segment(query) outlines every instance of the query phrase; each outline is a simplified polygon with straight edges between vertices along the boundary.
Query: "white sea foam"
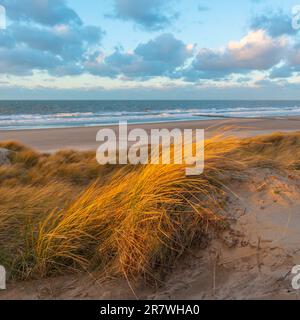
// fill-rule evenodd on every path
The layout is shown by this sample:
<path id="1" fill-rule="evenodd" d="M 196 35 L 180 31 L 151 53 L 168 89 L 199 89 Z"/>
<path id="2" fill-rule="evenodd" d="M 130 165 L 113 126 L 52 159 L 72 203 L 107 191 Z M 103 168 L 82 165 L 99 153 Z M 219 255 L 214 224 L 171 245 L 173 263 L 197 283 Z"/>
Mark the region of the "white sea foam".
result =
<path id="1" fill-rule="evenodd" d="M 38 113 L 17 113 L 13 114 L 1 113 L 0 107 L 0 129 L 17 129 L 57 127 L 88 126 L 92 126 L 118 123 L 118 121 L 127 121 L 130 123 L 160 122 L 186 120 L 201 120 L 224 117 L 257 117 L 300 116 L 300 105 L 284 105 L 284 102 L 275 106 L 265 105 L 262 101 L 253 106 L 244 102 L 243 106 L 213 106 L 212 102 L 208 107 L 176 108 L 153 109 L 150 107 L 142 107 L 140 111 L 135 110 L 131 111 L 129 107 L 124 106 L 123 110 L 110 110 L 111 108 L 107 106 L 107 111 L 68 112 Z M 117 109 L 123 109 L 120 105 Z"/>

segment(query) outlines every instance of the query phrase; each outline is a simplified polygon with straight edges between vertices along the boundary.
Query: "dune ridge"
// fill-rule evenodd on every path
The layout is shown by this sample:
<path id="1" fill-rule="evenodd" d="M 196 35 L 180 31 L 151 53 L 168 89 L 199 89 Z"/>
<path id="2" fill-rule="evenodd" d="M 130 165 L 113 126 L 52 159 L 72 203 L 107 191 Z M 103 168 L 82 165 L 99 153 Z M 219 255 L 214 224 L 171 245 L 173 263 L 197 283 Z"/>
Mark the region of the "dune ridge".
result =
<path id="1" fill-rule="evenodd" d="M 0 218 L 1 260 L 10 272 L 10 279 L 15 281 L 45 278 L 62 275 L 92 272 L 95 278 L 104 280 L 123 278 L 132 286 L 140 282 L 151 285 L 155 282 L 160 288 L 168 278 L 181 257 L 191 252 L 194 247 L 201 248 L 203 257 L 221 236 L 229 232 L 229 237 L 223 238 L 221 243 L 230 248 L 254 246 L 249 239 L 241 241 L 230 233 L 238 225 L 237 231 L 241 233 L 244 217 L 248 217 L 239 203 L 236 211 L 243 210 L 239 217 L 232 214 L 234 200 L 242 197 L 242 189 L 249 188 L 243 195 L 246 199 L 264 189 L 263 183 L 269 187 L 270 183 L 262 182 L 259 190 L 249 191 L 250 181 L 267 170 L 271 176 L 278 176 L 279 186 L 270 189 L 274 197 L 280 195 L 282 182 L 285 178 L 293 183 L 285 183 L 285 187 L 294 188 L 293 195 L 297 195 L 300 152 L 300 133 L 278 133 L 270 135 L 242 139 L 233 137 L 219 136 L 206 140 L 206 167 L 204 175 L 197 178 L 187 178 L 181 165 L 157 166 L 98 166 L 91 152 L 63 151 L 53 154 L 41 154 L 15 142 L 1 142 L 0 147 L 13 151 L 10 156 L 11 165 L 0 166 Z M 253 233 L 259 233 L 261 225 L 249 218 L 246 224 L 246 239 Z M 290 238 L 287 228 L 280 227 L 291 240 L 287 245 L 290 250 L 300 238 L 297 232 Z M 174 285 L 170 285 L 169 295 L 179 297 L 183 289 L 173 291 Z M 247 207 L 257 214 L 256 200 L 249 201 Z M 213 297 L 222 297 L 215 282 Z M 272 217 L 278 212 L 273 208 L 268 214 Z M 162 297 L 162 291 L 148 297 Z M 262 240 L 255 246 L 261 250 Z"/>

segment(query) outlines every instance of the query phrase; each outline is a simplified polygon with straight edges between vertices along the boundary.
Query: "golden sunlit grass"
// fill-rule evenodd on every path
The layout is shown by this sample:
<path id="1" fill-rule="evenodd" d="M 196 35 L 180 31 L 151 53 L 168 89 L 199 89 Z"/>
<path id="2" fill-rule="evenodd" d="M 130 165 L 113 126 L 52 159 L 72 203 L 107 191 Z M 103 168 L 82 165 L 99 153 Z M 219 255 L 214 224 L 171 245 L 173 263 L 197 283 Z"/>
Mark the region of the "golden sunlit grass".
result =
<path id="1" fill-rule="evenodd" d="M 21 279 L 42 277 L 69 272 L 88 270 L 111 276 L 123 276 L 128 279 L 134 279 L 141 276 L 155 276 L 172 265 L 175 259 L 196 243 L 200 245 L 212 228 L 223 226 L 224 200 L 230 191 L 230 179 L 245 174 L 250 167 L 268 167 L 282 169 L 300 169 L 300 133 L 294 134 L 278 134 L 247 139 L 227 138 L 219 136 L 205 141 L 205 173 L 198 177 L 186 177 L 184 165 L 108 166 L 101 167 L 97 164 L 94 153 L 86 152 L 63 151 L 50 155 L 39 154 L 14 142 L 2 142 L 0 146 L 14 151 L 11 155 L 12 166 L 0 166 L 0 264 L 5 265 L 13 277 Z"/>

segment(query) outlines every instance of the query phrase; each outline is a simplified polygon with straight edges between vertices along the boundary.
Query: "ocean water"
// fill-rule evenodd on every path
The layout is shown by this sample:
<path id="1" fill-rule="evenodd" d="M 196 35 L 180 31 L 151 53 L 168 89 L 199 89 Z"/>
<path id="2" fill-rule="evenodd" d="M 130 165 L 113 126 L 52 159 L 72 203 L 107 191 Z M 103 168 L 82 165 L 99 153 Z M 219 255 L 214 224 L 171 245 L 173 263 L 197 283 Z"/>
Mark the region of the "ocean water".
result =
<path id="1" fill-rule="evenodd" d="M 175 101 L 170 101 L 0 101 L 0 130 L 29 129 L 66 127 L 75 127 L 96 126 L 110 124 L 117 124 L 120 120 L 125 120 L 129 123 L 142 123 L 197 120 L 218 119 L 225 117 L 234 117 L 239 118 L 296 116 L 300 116 L 300 101 L 216 101 Z"/>

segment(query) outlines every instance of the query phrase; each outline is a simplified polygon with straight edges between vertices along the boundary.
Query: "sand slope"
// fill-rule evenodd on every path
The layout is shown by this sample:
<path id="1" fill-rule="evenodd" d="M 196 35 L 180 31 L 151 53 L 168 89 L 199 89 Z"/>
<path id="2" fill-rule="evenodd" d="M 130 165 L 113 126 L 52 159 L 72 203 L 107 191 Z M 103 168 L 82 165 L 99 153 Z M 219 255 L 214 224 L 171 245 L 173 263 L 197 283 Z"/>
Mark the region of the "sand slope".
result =
<path id="1" fill-rule="evenodd" d="M 300 264 L 300 184 L 299 177 L 290 175 L 287 179 L 269 170 L 256 170 L 250 173 L 248 182 L 236 184 L 233 189 L 240 198 L 232 197 L 228 212 L 234 221 L 230 231 L 226 231 L 219 239 L 214 239 L 209 247 L 180 266 L 176 272 L 171 276 L 165 287 L 169 289 L 154 295 L 155 298 L 218 299 L 295 299 L 300 298 L 300 293 L 292 289 L 290 270 L 297 264 Z"/>
<path id="2" fill-rule="evenodd" d="M 0 292 L 0 299 L 160 299 L 300 299 L 300 293 L 293 289 L 291 283 L 291 269 L 300 262 L 300 176 L 293 173 L 283 174 L 267 169 L 256 169 L 248 172 L 243 181 L 233 182 L 230 187 L 234 193 L 227 200 L 228 206 L 226 216 L 230 219 L 231 225 L 230 229 L 221 234 L 213 235 L 205 249 L 194 248 L 177 262 L 172 271 L 159 288 L 147 288 L 143 285 L 136 285 L 133 292 L 126 282 L 118 280 L 103 282 L 99 282 L 92 276 L 71 276 L 16 284 L 8 283 L 8 290 Z"/>

